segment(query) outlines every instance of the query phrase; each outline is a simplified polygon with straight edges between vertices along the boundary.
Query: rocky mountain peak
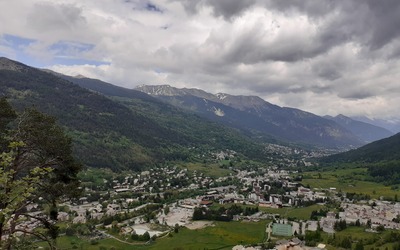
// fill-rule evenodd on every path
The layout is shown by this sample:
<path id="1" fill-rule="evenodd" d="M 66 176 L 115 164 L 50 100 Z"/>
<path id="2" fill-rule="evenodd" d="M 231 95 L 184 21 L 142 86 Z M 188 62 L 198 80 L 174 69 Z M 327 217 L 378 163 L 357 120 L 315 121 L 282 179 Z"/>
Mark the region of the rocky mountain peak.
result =
<path id="1" fill-rule="evenodd" d="M 150 95 L 155 96 L 175 96 L 184 95 L 185 93 L 183 90 L 173 87 L 167 84 L 163 85 L 141 85 L 136 87 L 135 89 Z"/>

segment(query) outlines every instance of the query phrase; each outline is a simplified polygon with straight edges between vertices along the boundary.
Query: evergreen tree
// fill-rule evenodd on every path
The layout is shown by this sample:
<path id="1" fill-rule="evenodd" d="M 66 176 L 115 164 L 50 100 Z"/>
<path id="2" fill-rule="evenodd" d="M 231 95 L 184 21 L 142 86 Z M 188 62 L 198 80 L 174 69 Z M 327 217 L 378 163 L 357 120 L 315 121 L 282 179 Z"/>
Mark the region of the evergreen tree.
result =
<path id="1" fill-rule="evenodd" d="M 79 195 L 79 182 L 76 176 L 82 167 L 72 157 L 71 141 L 64 133 L 61 127 L 57 125 L 54 118 L 43 114 L 33 109 L 28 109 L 17 116 L 15 112 L 5 99 L 0 99 L 0 202 L 0 239 L 4 234 L 9 235 L 6 241 L 0 241 L 0 247 L 4 249 L 12 249 L 16 241 L 16 234 L 26 234 L 35 236 L 49 243 L 50 248 L 54 248 L 55 239 L 58 235 L 58 229 L 55 225 L 58 213 L 57 203 L 62 199 L 75 197 Z M 40 196 L 42 199 L 41 203 L 49 206 L 48 214 L 36 215 L 27 212 L 26 207 L 30 204 L 38 202 Z M 38 230 L 30 231 L 18 226 L 21 221 L 32 220 L 45 230 Z"/>

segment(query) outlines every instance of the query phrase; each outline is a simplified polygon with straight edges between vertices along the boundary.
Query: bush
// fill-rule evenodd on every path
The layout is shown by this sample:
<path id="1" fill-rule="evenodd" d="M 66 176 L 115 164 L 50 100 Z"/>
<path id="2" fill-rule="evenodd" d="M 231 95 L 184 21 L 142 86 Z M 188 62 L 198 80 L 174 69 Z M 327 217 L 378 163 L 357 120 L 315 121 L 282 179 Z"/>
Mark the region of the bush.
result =
<path id="1" fill-rule="evenodd" d="M 97 245 L 99 242 L 96 240 L 92 239 L 91 241 L 90 239 L 90 244 L 93 245 Z"/>

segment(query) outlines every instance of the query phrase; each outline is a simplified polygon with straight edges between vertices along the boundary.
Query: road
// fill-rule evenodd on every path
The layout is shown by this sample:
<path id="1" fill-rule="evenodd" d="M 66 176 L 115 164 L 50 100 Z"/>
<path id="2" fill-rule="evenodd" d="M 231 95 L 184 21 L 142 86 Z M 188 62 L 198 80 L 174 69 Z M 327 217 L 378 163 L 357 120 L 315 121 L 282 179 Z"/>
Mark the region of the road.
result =
<path id="1" fill-rule="evenodd" d="M 130 245 L 142 245 L 149 244 L 149 241 L 145 242 L 136 242 L 134 243 L 125 241 L 118 238 L 112 235 L 107 233 L 104 231 L 97 230 L 100 232 L 100 233 L 109 238 L 110 238 L 114 239 L 122 243 Z"/>
<path id="2" fill-rule="evenodd" d="M 266 228 L 266 232 L 268 235 L 266 242 L 268 242 L 270 240 L 271 236 L 271 230 L 272 232 L 271 226 L 273 222 L 270 222 Z"/>

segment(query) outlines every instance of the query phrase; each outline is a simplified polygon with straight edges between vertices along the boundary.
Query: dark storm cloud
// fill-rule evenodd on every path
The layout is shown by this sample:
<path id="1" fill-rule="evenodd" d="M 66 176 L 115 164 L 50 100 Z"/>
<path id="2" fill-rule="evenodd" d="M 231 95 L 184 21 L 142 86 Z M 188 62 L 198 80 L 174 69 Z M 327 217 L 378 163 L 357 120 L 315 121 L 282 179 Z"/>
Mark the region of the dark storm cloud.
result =
<path id="1" fill-rule="evenodd" d="M 240 14 L 247 9 L 253 5 L 257 0 L 175 0 L 182 2 L 186 10 L 191 13 L 194 13 L 200 10 L 202 7 L 207 6 L 211 7 L 215 16 L 219 17 L 221 16 L 228 20 Z"/>
<path id="2" fill-rule="evenodd" d="M 386 45 L 394 39 L 400 37 L 400 2 L 397 0 L 386 0 L 378 1 L 370 0 L 366 2 L 370 10 L 370 14 L 369 18 L 373 20 L 369 22 L 372 26 L 372 33 L 369 42 L 371 49 L 379 49 Z"/>
<path id="3" fill-rule="evenodd" d="M 311 17 L 318 17 L 323 16 L 330 12 L 334 11 L 336 7 L 335 4 L 339 1 L 333 0 L 323 0 L 319 1 L 319 0 L 314 1 L 294 0 L 269 0 L 265 1 L 261 0 L 259 2 L 268 8 L 275 9 L 279 11 L 288 13 L 289 14 L 295 12 L 301 12 L 306 14 Z"/>
<path id="4" fill-rule="evenodd" d="M 305 33 L 301 36 L 289 36 L 272 43 L 265 42 L 265 38 L 270 35 L 263 28 L 263 23 L 245 31 L 234 39 L 224 56 L 228 63 L 235 63 L 240 62 L 251 64 L 266 61 L 277 61 L 292 62 L 305 60 L 328 52 L 334 48 L 350 42 L 363 46 L 371 52 L 380 49 L 389 44 L 400 36 L 400 11 L 400 2 L 396 0 L 370 1 L 325 0 L 319 1 L 306 1 L 300 0 L 292 1 L 273 0 L 265 1 L 242 3 L 237 9 L 233 3 L 229 12 L 225 5 L 225 1 L 201 2 L 213 6 L 215 12 L 220 14 L 227 18 L 231 18 L 253 5 L 262 6 L 283 13 L 288 16 L 301 14 L 305 14 L 318 28 L 316 34 L 306 30 L 299 30 Z M 319 76 L 329 79 L 335 79 L 341 76 L 339 71 L 321 71 Z M 400 45 L 385 53 L 389 58 L 399 56 Z"/>
<path id="5" fill-rule="evenodd" d="M 211 6 L 212 6 L 214 14 L 217 16 L 221 16 L 227 19 L 230 19 L 235 16 L 241 13 L 247 9 L 255 3 L 255 0 L 216 0 L 218 1 L 212 0 L 208 0 L 205 2 Z"/>
<path id="6" fill-rule="evenodd" d="M 227 53 L 225 58 L 230 62 L 242 62 L 246 64 L 253 64 L 268 61 L 274 61 L 293 62 L 314 57 L 321 53 L 326 52 L 325 48 L 319 45 L 311 46 L 312 41 L 296 40 L 296 38 L 289 40 L 273 43 L 265 43 L 256 38 L 264 35 L 254 31 L 244 34 L 236 40 L 228 53 Z"/>
<path id="7" fill-rule="evenodd" d="M 326 44 L 328 48 L 343 43 L 356 40 L 359 43 L 369 47 L 372 50 L 380 49 L 392 41 L 400 36 L 400 2 L 397 0 L 383 0 L 379 1 L 373 0 L 356 0 L 352 1 L 342 0 L 323 0 L 319 1 L 287 0 L 272 0 L 266 2 L 265 6 L 287 14 L 300 13 L 305 14 L 310 18 L 321 18 L 322 20 L 332 15 L 337 15 L 332 20 L 328 20 L 326 24 L 321 27 L 320 42 Z"/>
<path id="8" fill-rule="evenodd" d="M 339 94 L 338 96 L 342 98 L 349 99 L 364 99 L 372 97 L 376 95 L 373 91 L 365 89 L 362 89 L 360 86 L 360 89 L 352 91 Z"/>

